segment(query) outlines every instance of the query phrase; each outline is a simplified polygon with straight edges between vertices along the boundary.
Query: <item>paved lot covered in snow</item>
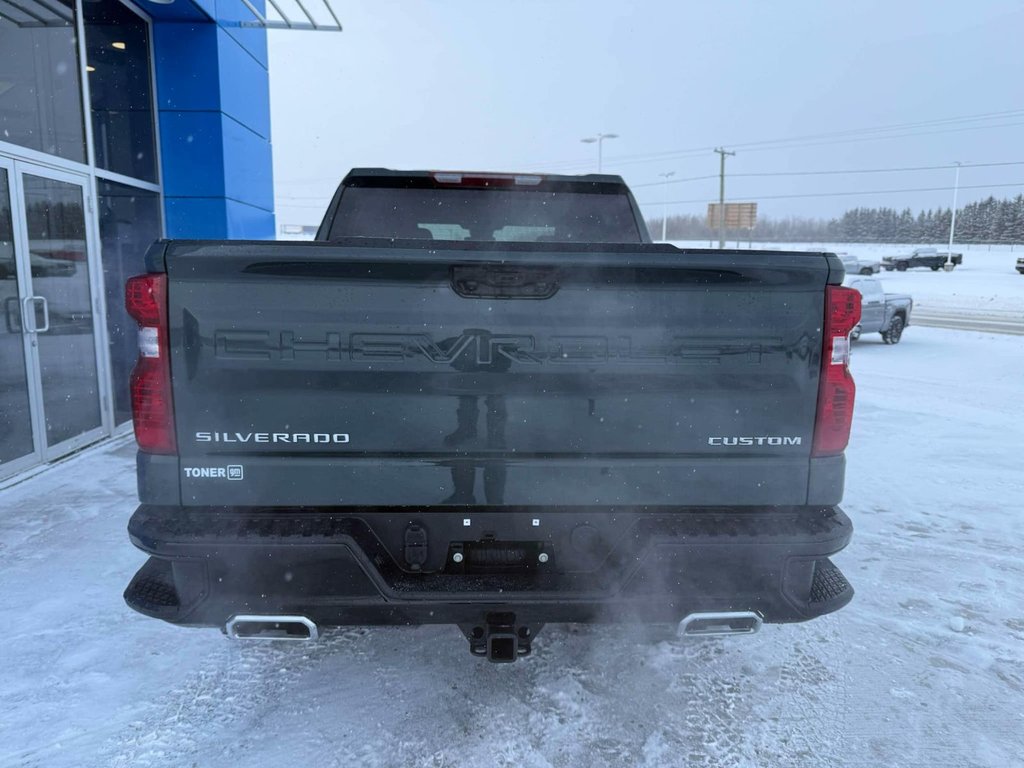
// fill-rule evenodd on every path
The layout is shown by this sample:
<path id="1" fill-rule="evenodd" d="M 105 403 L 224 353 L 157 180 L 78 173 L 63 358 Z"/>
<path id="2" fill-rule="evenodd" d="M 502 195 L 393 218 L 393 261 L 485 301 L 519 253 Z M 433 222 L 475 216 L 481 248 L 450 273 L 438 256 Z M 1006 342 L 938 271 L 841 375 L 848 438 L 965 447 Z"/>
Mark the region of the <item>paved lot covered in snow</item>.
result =
<path id="1" fill-rule="evenodd" d="M 853 604 L 839 613 L 804 625 L 770 626 L 750 638 L 656 641 L 627 628 L 546 627 L 531 659 L 501 667 L 472 658 L 454 627 L 333 631 L 316 645 L 238 645 L 211 631 L 178 629 L 131 613 L 120 594 L 144 557 L 127 543 L 125 524 L 134 507 L 134 446 L 125 439 L 93 449 L 0 493 L 0 622 L 8 628 L 0 671 L 0 766 L 375 766 L 781 765 L 1018 766 L 1024 750 L 1024 394 L 1024 338 L 912 327 L 897 348 L 868 336 L 853 349 L 858 401 L 844 506 L 856 526 L 852 545 L 835 559 L 858 589 Z M 937 281 L 958 276 L 927 273 Z"/>

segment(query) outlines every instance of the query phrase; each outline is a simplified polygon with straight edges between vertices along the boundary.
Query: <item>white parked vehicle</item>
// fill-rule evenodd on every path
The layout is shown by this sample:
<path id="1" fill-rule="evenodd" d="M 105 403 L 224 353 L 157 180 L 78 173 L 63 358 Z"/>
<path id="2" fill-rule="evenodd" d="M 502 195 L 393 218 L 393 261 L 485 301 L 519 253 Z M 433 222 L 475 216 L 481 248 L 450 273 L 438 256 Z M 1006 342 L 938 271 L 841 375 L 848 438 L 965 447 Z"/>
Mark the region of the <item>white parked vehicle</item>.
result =
<path id="1" fill-rule="evenodd" d="M 861 276 L 853 276 L 845 279 L 844 284 L 859 291 L 862 298 L 861 321 L 851 334 L 851 339 L 856 340 L 863 333 L 880 333 L 885 344 L 898 344 L 903 332 L 910 323 L 913 301 L 911 296 L 904 294 L 885 293 L 880 280 Z"/>
<path id="2" fill-rule="evenodd" d="M 856 275 L 854 274 L 869 276 L 880 272 L 882 268 L 882 264 L 880 260 L 870 260 L 846 253 L 837 253 L 848 275 Z"/>

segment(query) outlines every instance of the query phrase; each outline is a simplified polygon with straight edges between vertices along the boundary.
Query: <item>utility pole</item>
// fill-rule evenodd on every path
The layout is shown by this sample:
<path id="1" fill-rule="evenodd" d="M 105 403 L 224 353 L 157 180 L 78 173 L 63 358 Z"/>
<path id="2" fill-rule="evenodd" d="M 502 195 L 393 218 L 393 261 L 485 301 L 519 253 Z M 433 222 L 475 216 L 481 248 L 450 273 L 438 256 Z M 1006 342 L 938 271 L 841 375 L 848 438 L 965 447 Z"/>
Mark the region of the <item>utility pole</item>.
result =
<path id="1" fill-rule="evenodd" d="M 663 203 L 663 216 L 661 240 L 662 242 L 666 242 L 667 224 L 667 202 Z M 675 175 L 675 171 L 657 174 L 664 179 L 664 193 L 666 201 L 668 192 L 667 186 L 668 184 L 668 180 Z"/>
<path id="2" fill-rule="evenodd" d="M 725 221 L 725 211 L 724 207 L 725 201 L 725 159 L 727 155 L 731 156 L 735 156 L 735 151 L 729 152 L 720 147 L 713 150 L 720 155 L 720 186 L 719 209 L 719 249 L 724 249 L 725 241 L 724 225 Z"/>
<path id="3" fill-rule="evenodd" d="M 956 168 L 951 217 L 951 221 L 947 254 L 947 263 L 951 258 L 954 237 L 957 208 L 957 200 L 960 168 L 962 163 L 956 160 L 955 164 Z"/>

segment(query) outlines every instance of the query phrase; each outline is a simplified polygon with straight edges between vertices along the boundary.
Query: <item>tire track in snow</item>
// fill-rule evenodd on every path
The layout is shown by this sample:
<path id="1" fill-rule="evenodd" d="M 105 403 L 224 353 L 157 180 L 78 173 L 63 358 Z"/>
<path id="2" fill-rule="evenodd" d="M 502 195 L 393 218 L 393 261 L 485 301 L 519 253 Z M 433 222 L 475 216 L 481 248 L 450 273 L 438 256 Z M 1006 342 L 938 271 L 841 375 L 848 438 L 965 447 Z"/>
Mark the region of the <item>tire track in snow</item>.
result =
<path id="1" fill-rule="evenodd" d="M 97 765 L 106 768 L 167 768 L 178 765 L 206 765 L 210 754 L 217 751 L 213 745 L 226 735 L 233 738 L 266 712 L 281 703 L 279 693 L 283 690 L 285 680 L 309 672 L 329 656 L 344 655 L 356 660 L 365 655 L 364 647 L 372 630 L 357 628 L 325 632 L 320 642 L 307 645 L 271 642 L 234 643 L 225 639 L 220 651 L 192 676 L 169 693 L 153 691 L 153 701 L 143 717 L 131 723 L 127 731 L 109 743 Z M 199 755 L 203 756 L 202 762 L 194 762 Z"/>
<path id="2" fill-rule="evenodd" d="M 500 700 L 515 700 L 515 704 L 490 706 L 505 716 L 492 719 L 485 710 L 477 720 L 482 744 L 514 744 L 497 764 L 568 766 L 672 765 L 737 767 L 754 765 L 795 766 L 839 764 L 843 740 L 835 728 L 846 705 L 847 680 L 840 669 L 837 625 L 824 627 L 818 626 L 771 628 L 752 638 L 692 639 L 652 642 L 626 627 L 548 627 L 538 636 L 535 655 L 519 665 L 527 674 L 517 675 L 514 684 L 490 692 Z M 453 748 L 470 765 L 479 752 L 461 753 Z M 514 716 L 527 712 L 526 722 L 515 726 Z"/>

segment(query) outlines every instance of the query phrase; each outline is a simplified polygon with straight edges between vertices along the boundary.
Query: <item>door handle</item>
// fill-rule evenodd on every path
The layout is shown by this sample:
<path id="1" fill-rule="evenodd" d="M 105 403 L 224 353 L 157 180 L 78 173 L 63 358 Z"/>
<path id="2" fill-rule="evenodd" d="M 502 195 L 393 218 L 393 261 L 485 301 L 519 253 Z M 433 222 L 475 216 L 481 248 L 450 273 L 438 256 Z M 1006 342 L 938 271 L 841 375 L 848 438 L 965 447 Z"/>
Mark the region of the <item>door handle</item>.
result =
<path id="1" fill-rule="evenodd" d="M 44 333 L 50 330 L 50 321 L 48 309 L 48 303 L 45 297 L 41 296 L 32 296 L 24 298 L 23 303 L 22 324 L 25 331 L 31 333 Z M 43 310 L 44 322 L 42 327 L 37 326 L 36 317 L 35 304 L 41 301 Z M 27 317 L 31 317 L 31 328 L 26 322 Z"/>

